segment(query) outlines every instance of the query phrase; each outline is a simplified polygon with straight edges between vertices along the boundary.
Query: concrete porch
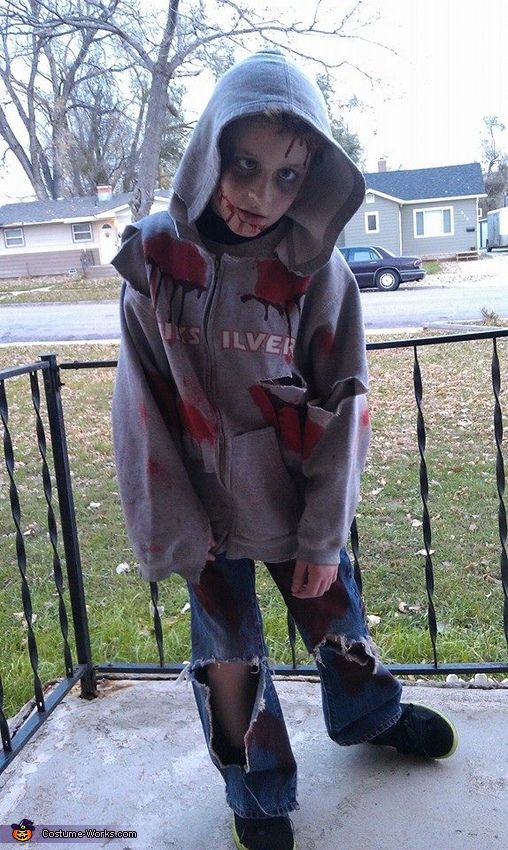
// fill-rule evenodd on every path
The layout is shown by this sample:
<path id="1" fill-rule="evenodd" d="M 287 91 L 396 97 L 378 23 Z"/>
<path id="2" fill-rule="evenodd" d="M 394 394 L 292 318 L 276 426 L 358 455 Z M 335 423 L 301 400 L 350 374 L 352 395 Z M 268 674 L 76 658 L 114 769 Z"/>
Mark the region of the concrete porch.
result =
<path id="1" fill-rule="evenodd" d="M 4 826 L 28 817 L 37 825 L 112 827 L 138 831 L 137 839 L 103 840 L 89 846 L 118 848 L 122 850 L 233 850 L 229 810 L 225 807 L 222 780 L 208 759 L 189 683 L 171 681 L 114 680 L 101 682 L 99 699 L 87 703 L 72 691 L 0 778 L 0 824 Z M 508 689 L 503 687 L 487 690 L 419 685 L 404 688 L 403 701 L 424 702 L 448 713 L 459 729 L 459 748 L 451 760 L 428 762 L 398 755 L 395 751 L 367 746 L 340 748 L 327 738 L 321 713 L 319 684 L 313 681 L 276 681 L 299 769 L 299 811 L 293 814 L 298 850 L 501 850 L 508 846 Z M 55 850 L 69 850 L 73 842 L 48 844 Z M 47 846 L 31 839 L 29 847 Z"/>

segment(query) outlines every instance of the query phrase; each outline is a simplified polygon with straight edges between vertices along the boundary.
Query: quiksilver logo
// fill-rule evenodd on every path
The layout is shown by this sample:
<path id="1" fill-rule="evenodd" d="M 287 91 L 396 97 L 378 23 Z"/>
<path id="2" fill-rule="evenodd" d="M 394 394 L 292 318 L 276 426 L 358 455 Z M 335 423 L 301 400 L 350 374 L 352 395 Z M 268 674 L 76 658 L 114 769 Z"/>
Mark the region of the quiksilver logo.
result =
<path id="1" fill-rule="evenodd" d="M 232 349 L 241 351 L 252 352 L 263 351 L 264 353 L 288 356 L 292 353 L 295 340 L 289 336 L 275 334 L 263 332 L 239 331 L 225 330 L 221 332 L 221 344 L 223 350 Z"/>

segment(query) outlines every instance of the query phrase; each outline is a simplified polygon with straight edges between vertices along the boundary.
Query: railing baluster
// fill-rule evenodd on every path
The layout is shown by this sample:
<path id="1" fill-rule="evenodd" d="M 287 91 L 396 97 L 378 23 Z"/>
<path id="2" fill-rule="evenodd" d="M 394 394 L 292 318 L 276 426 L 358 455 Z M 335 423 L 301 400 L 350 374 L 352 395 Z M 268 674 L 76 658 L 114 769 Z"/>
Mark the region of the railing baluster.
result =
<path id="1" fill-rule="evenodd" d="M 164 667 L 164 657 L 163 634 L 158 604 L 159 595 L 157 582 L 150 582 L 150 590 L 153 612 L 153 616 L 154 630 L 158 651 L 160 666 Z"/>
<path id="2" fill-rule="evenodd" d="M 12 743 L 8 723 L 4 711 L 4 695 L 2 679 L 0 674 L 0 735 L 2 742 L 4 754 L 12 752 Z"/>
<path id="3" fill-rule="evenodd" d="M 426 440 L 426 433 L 422 402 L 423 398 L 423 391 L 421 371 L 418 359 L 417 345 L 413 347 L 414 353 L 413 380 L 415 397 L 417 408 L 417 431 L 418 447 L 420 458 L 419 474 L 421 499 L 423 508 L 422 513 L 422 522 L 423 538 L 426 555 L 425 560 L 425 574 L 428 603 L 428 628 L 433 650 L 434 666 L 438 666 L 436 645 L 437 639 L 437 626 L 435 610 L 433 602 L 434 586 L 434 576 L 432 559 L 430 550 L 432 539 L 430 517 L 428 509 L 428 497 L 429 493 L 427 467 L 425 458 Z"/>
<path id="4" fill-rule="evenodd" d="M 296 661 L 296 626 L 295 621 L 289 609 L 287 609 L 287 620 L 288 638 L 290 646 L 292 659 L 292 666 L 295 670 L 297 666 Z"/>
<path id="5" fill-rule="evenodd" d="M 361 597 L 363 591 L 363 585 L 360 565 L 359 560 L 359 536 L 356 516 L 354 516 L 350 529 L 351 548 L 353 556 L 354 578 Z"/>
<path id="6" fill-rule="evenodd" d="M 39 452 L 42 464 L 42 483 L 47 506 L 47 518 L 49 537 L 53 553 L 53 575 L 58 597 L 58 607 L 60 628 L 63 640 L 64 659 L 66 674 L 69 677 L 73 675 L 73 666 L 71 650 L 68 640 L 68 618 L 63 594 L 64 588 L 62 568 L 57 545 L 58 540 L 56 520 L 52 504 L 52 490 L 51 479 L 47 461 L 47 448 L 44 427 L 40 413 L 40 393 L 37 373 L 31 371 L 30 378 L 32 401 L 36 419 L 36 429 Z"/>
<path id="7" fill-rule="evenodd" d="M 38 673 L 38 655 L 36 639 L 32 626 L 33 614 L 31 595 L 26 574 L 26 551 L 21 526 L 21 510 L 19 496 L 14 476 L 15 462 L 12 442 L 9 427 L 9 411 L 4 380 L 0 384 L 0 414 L 4 431 L 3 440 L 5 464 L 9 478 L 10 484 L 9 488 L 11 512 L 16 530 L 16 547 L 17 561 L 21 579 L 21 592 L 23 609 L 27 630 L 28 650 L 30 662 L 33 673 L 34 695 L 36 707 L 39 712 L 45 711 L 45 707 L 42 686 Z"/>
<path id="8" fill-rule="evenodd" d="M 497 342 L 494 337 L 493 342 L 492 369 L 492 382 L 495 401 L 494 408 L 494 430 L 496 446 L 496 481 L 499 500 L 498 517 L 499 532 L 501 547 L 500 563 L 501 571 L 501 578 L 504 595 L 503 617 L 505 636 L 508 644 L 508 565 L 507 542 L 507 515 L 504 501 L 505 483 L 505 471 L 502 451 L 503 431 L 502 411 L 500 401 L 501 382 L 499 360 L 497 349 Z"/>

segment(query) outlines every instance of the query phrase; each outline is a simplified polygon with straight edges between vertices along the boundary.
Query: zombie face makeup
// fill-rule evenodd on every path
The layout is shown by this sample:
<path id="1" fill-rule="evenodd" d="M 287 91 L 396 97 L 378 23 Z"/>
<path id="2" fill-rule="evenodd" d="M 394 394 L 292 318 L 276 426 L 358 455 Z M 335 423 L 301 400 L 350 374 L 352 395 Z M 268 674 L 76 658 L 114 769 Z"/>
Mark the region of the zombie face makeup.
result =
<path id="1" fill-rule="evenodd" d="M 249 237 L 257 236 L 280 219 L 287 211 L 295 199 L 302 185 L 310 163 L 312 150 L 311 142 L 291 130 L 282 130 L 267 117 L 256 116 L 239 120 L 226 130 L 221 146 L 222 158 L 222 172 L 214 198 L 214 209 L 226 223 L 232 232 L 240 236 Z"/>

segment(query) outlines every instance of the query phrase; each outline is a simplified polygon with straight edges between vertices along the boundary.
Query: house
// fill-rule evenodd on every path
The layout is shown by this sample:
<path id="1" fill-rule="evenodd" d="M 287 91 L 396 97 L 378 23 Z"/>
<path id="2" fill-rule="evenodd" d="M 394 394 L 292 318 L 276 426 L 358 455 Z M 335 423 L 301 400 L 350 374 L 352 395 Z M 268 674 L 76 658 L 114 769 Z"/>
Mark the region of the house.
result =
<path id="1" fill-rule="evenodd" d="M 464 252 L 477 251 L 480 244 L 478 222 L 481 211 L 478 201 L 486 196 L 481 168 L 479 163 L 409 170 L 387 171 L 385 160 L 380 160 L 378 172 L 364 174 L 367 190 L 361 206 L 342 232 L 338 245 L 380 245 L 398 255 L 415 255 L 424 257 L 451 256 Z"/>
<path id="2" fill-rule="evenodd" d="M 0 207 L 0 278 L 77 273 L 81 274 L 88 266 L 108 265 L 118 249 L 120 236 L 125 226 L 131 222 L 130 193 L 113 195 L 110 186 L 98 186 L 96 195 L 66 199 L 12 203 Z M 152 212 L 167 208 L 169 191 L 156 191 Z"/>

